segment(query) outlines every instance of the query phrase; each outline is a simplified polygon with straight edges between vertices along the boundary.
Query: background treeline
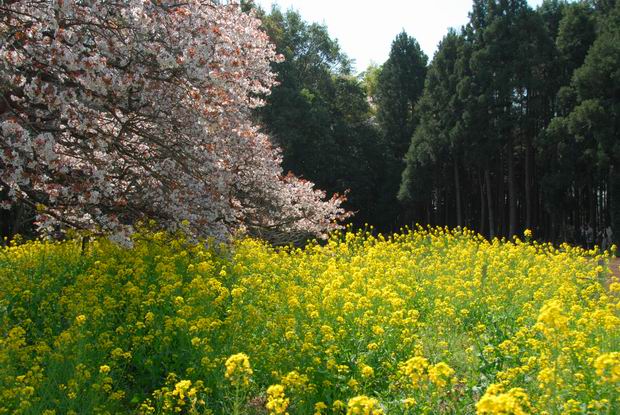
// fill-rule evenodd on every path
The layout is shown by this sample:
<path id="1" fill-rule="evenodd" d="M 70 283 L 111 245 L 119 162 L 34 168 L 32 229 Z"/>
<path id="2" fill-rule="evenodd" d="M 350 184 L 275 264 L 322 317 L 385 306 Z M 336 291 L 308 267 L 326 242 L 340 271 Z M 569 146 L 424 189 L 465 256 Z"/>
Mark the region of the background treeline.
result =
<path id="1" fill-rule="evenodd" d="M 265 28 L 286 60 L 274 66 L 280 82 L 258 114 L 265 128 L 283 149 L 284 168 L 315 182 L 329 193 L 349 190 L 347 207 L 357 213 L 352 220 L 355 225 L 372 224 L 384 232 L 415 223 L 468 227 L 490 236 L 511 236 L 529 228 L 540 238 L 556 242 L 565 241 L 584 244 L 609 243 L 620 235 L 620 6 L 612 0 L 573 2 L 547 0 L 534 11 L 525 0 L 474 0 L 468 23 L 458 31 L 452 30 L 445 35 L 430 63 L 415 39 L 403 32 L 394 39 L 388 60 L 354 77 L 351 63 L 324 26 L 305 22 L 296 11 L 275 9 L 261 13 Z"/>

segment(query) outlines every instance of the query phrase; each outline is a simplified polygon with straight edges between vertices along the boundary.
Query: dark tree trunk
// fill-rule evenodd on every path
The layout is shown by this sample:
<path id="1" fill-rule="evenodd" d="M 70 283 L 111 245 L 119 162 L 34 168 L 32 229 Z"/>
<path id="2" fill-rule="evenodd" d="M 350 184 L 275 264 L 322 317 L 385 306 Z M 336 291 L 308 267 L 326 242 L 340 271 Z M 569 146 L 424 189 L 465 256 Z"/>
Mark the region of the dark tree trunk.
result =
<path id="1" fill-rule="evenodd" d="M 495 238 L 495 234 L 494 211 L 493 207 L 492 186 L 490 172 L 487 167 L 484 172 L 487 201 L 488 213 L 489 239 Z"/>
<path id="2" fill-rule="evenodd" d="M 443 198 L 442 196 L 443 217 L 443 225 L 445 226 L 449 226 L 449 219 L 450 221 L 449 212 L 449 207 L 450 207 L 447 187 L 445 187 L 443 193 L 442 191 Z"/>
<path id="3" fill-rule="evenodd" d="M 507 152 L 508 174 L 508 192 L 509 214 L 509 226 L 508 235 L 510 239 L 517 233 L 517 199 L 516 184 L 514 162 L 514 157 L 513 140 L 510 138 L 508 145 Z"/>
<path id="4" fill-rule="evenodd" d="M 534 166 L 532 142 L 531 138 L 528 136 L 526 139 L 525 162 L 525 211 L 526 209 L 525 224 L 526 228 L 531 229 L 533 226 L 532 222 L 533 214 L 532 209 L 533 211 L 532 198 L 533 177 L 532 167 Z"/>
<path id="5" fill-rule="evenodd" d="M 480 191 L 480 212 L 479 233 L 482 235 L 486 234 L 485 233 L 486 207 L 485 194 L 485 189 L 484 182 L 482 177 L 480 177 L 480 181 L 479 185 Z"/>
<path id="6" fill-rule="evenodd" d="M 497 211 L 495 223 L 496 223 L 496 234 L 500 236 L 506 235 L 506 204 L 505 183 L 505 179 L 503 159 L 501 155 L 498 162 L 497 189 Z"/>
<path id="7" fill-rule="evenodd" d="M 432 201 L 432 194 L 431 194 L 428 201 L 426 205 L 426 224 L 429 225 L 431 224 L 431 219 Z"/>
<path id="8" fill-rule="evenodd" d="M 596 187 L 595 183 L 590 185 L 588 190 L 589 212 L 589 221 L 591 228 L 592 226 L 594 238 L 592 239 L 596 242 L 596 236 L 598 232 L 598 229 L 596 215 Z"/>
<path id="9" fill-rule="evenodd" d="M 611 220 L 612 235 L 612 239 L 616 247 L 620 246 L 620 172 L 616 166 L 611 166 L 609 173 L 609 208 Z M 617 249 L 614 254 L 618 255 Z"/>
<path id="10" fill-rule="evenodd" d="M 463 225 L 462 209 L 461 200 L 461 189 L 459 171 L 458 163 L 455 157 L 454 164 L 454 181 L 455 189 L 456 211 L 456 218 L 457 226 L 462 227 Z"/>

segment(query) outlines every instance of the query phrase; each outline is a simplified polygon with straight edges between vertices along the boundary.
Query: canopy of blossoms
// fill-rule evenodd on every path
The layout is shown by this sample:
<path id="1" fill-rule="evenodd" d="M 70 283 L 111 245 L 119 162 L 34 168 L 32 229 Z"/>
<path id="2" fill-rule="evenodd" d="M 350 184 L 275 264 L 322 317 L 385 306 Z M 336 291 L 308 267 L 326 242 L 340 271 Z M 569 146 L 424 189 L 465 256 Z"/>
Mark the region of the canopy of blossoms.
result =
<path id="1" fill-rule="evenodd" d="M 239 4 L 194 0 L 175 1 L 140 0 L 8 0 L 0 3 L 0 185 L 10 197 L 2 202 L 5 208 L 16 202 L 29 204 L 37 208 L 39 224 L 44 229 L 56 224 L 122 235 L 131 232 L 131 225 L 141 218 L 153 218 L 168 229 L 186 228 L 195 236 L 224 238 L 240 230 L 274 239 L 324 234 L 347 216 L 337 195 L 329 199 L 310 182 L 282 173 L 280 153 L 251 121 L 251 111 L 276 82 L 269 64 L 280 59 L 254 16 L 240 10 Z"/>

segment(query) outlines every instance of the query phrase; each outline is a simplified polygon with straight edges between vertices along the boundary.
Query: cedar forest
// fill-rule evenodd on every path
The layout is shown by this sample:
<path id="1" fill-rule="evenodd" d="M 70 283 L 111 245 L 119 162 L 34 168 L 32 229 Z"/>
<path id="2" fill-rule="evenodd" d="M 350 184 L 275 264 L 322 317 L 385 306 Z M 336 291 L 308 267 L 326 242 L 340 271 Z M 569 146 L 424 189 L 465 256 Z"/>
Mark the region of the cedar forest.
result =
<path id="1" fill-rule="evenodd" d="M 529 227 L 542 240 L 583 244 L 602 243 L 608 226 L 620 235 L 620 9 L 610 1 L 569 2 L 547 0 L 535 11 L 523 1 L 474 1 L 469 21 L 463 28 L 446 33 L 430 63 L 415 39 L 403 32 L 394 39 L 388 61 L 379 66 L 371 66 L 359 77 L 351 76 L 351 63 L 324 27 L 304 22 L 296 12 L 275 10 L 263 15 L 263 25 L 286 60 L 273 66 L 280 81 L 258 116 L 284 151 L 284 168 L 306 177 L 330 193 L 349 191 L 346 207 L 356 213 L 351 220 L 357 227 L 369 223 L 384 231 L 396 231 L 403 225 L 421 224 L 465 226 L 489 237 L 514 235 Z"/>

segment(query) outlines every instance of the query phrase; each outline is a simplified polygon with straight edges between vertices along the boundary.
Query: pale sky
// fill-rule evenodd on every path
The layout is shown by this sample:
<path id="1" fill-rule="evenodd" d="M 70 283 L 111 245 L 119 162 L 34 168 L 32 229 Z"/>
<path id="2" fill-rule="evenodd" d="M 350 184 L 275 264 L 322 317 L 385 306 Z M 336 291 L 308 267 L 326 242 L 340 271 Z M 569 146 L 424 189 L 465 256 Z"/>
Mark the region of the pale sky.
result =
<path id="1" fill-rule="evenodd" d="M 472 0 L 388 0 L 376 1 L 342 0 L 255 0 L 265 11 L 270 11 L 272 3 L 278 3 L 283 10 L 292 8 L 298 11 L 305 21 L 325 24 L 332 38 L 338 39 L 341 49 L 351 58 L 355 59 L 357 72 L 364 70 L 371 61 L 380 64 L 387 60 L 392 40 L 403 29 L 417 40 L 423 50 L 431 60 L 439 42 L 451 27 L 458 29 L 468 21 L 468 15 L 472 5 Z M 542 3 L 542 0 L 527 0 L 531 7 L 535 8 Z"/>

